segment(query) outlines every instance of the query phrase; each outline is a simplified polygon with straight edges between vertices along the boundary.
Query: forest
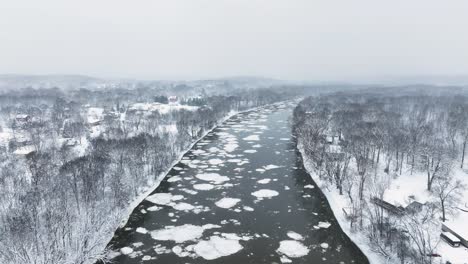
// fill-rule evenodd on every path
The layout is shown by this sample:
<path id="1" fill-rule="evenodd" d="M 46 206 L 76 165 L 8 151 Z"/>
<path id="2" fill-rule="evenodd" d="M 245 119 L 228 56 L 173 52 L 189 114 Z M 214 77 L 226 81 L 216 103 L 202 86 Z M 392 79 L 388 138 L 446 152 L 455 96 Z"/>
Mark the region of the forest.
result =
<path id="1" fill-rule="evenodd" d="M 436 263 L 433 257 L 443 251 L 439 238 L 441 225 L 466 220 L 466 191 L 468 180 L 465 154 L 468 137 L 468 99 L 465 94 L 414 92 L 402 89 L 386 91 L 382 89 L 357 92 L 342 92 L 304 99 L 294 110 L 293 129 L 306 166 L 316 178 L 333 197 L 337 197 L 331 206 L 336 208 L 335 215 L 344 215 L 350 232 L 362 233 L 361 239 L 370 246 L 369 251 L 395 263 Z"/>
<path id="2" fill-rule="evenodd" d="M 182 90 L 176 85 L 168 89 L 144 85 L 135 89 L 124 86 L 101 89 L 82 89 L 64 90 L 57 88 L 29 88 L 0 94 L 0 200 L 0 263 L 6 264 L 29 263 L 93 263 L 103 256 L 105 247 L 120 224 L 125 222 L 130 213 L 146 193 L 156 186 L 175 161 L 208 131 L 228 117 L 238 112 L 295 97 L 295 91 L 284 92 L 283 88 L 259 89 L 248 89 L 231 87 L 230 92 L 218 93 L 201 91 L 187 85 Z"/>

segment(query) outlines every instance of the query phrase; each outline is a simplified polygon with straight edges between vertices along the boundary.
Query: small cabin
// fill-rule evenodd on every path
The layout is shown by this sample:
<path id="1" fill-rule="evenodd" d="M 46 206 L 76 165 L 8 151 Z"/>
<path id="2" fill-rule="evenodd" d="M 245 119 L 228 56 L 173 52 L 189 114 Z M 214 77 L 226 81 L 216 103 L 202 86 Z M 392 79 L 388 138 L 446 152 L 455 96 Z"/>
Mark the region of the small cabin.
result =
<path id="1" fill-rule="evenodd" d="M 409 204 L 409 205 L 405 207 L 405 210 L 407 213 L 414 214 L 421 212 L 424 206 L 425 205 L 417 201 L 414 201 Z"/>
<path id="2" fill-rule="evenodd" d="M 467 229 L 462 225 L 463 226 L 457 225 L 453 225 L 453 223 L 446 222 L 442 224 L 442 231 L 446 233 L 448 232 L 449 233 L 453 236 L 457 238 L 460 242 L 460 244 L 465 245 L 463 246 L 468 247 L 468 229 Z"/>
<path id="3" fill-rule="evenodd" d="M 169 104 L 177 104 L 178 102 L 178 97 L 176 96 L 169 96 L 168 99 Z"/>
<path id="4" fill-rule="evenodd" d="M 459 247 L 461 245 L 461 241 L 456 236 L 449 232 L 442 232 L 441 235 L 440 235 L 443 240 L 453 247 Z"/>
<path id="5" fill-rule="evenodd" d="M 376 197 L 372 197 L 374 198 L 371 198 L 371 202 L 380 207 L 386 211 L 390 214 L 398 216 L 402 216 L 405 214 L 405 210 L 401 206 L 397 206 Z"/>

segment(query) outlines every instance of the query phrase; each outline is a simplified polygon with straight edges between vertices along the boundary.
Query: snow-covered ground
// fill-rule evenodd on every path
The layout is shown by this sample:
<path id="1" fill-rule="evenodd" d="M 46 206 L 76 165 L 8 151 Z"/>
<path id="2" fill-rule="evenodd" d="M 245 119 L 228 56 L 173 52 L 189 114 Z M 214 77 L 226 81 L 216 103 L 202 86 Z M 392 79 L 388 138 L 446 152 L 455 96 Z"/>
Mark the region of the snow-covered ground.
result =
<path id="1" fill-rule="evenodd" d="M 341 227 L 346 233 L 360 248 L 368 257 L 371 264 L 388 263 L 392 263 L 385 259 L 380 255 L 375 253 L 370 247 L 368 243 L 368 239 L 361 234 L 353 231 L 350 228 L 349 222 L 344 215 L 343 208 L 349 207 L 349 203 L 345 196 L 339 195 L 338 191 L 334 188 L 330 188 L 329 184 L 322 181 L 315 172 L 311 162 L 305 156 L 301 145 L 299 143 L 298 147 L 304 159 L 304 164 L 309 173 L 325 195 Z M 389 177 L 389 187 L 384 194 L 384 200 L 396 205 L 405 207 L 413 200 L 422 203 L 434 201 L 434 199 L 427 190 L 426 182 L 428 176 L 423 172 L 415 172 L 412 174 L 408 171 L 396 177 Z M 437 248 L 437 253 L 442 256 L 443 261 L 449 261 L 454 264 L 464 264 L 468 263 L 468 249 L 462 246 L 458 248 L 454 248 L 447 244 L 445 241 L 441 240 Z M 457 215 L 452 219 L 447 220 L 449 224 L 461 232 L 465 231 L 467 238 L 468 234 L 466 224 L 468 221 L 468 213 L 459 211 Z M 468 186 L 468 173 L 456 167 L 453 173 L 453 177 L 462 181 Z M 464 191 L 465 202 L 468 195 L 468 188 Z M 437 234 L 441 233 L 441 228 L 432 232 Z M 392 262 L 398 264 L 398 261 Z"/>
<path id="2" fill-rule="evenodd" d="M 337 191 L 333 189 L 331 191 L 328 187 L 328 184 L 322 181 L 315 172 L 311 161 L 307 157 L 304 153 L 302 145 L 298 143 L 298 149 L 302 155 L 303 159 L 304 166 L 314 181 L 321 189 L 323 193 L 326 197 L 331 208 L 336 218 L 342 229 L 347 235 L 361 250 L 367 257 L 370 263 L 371 264 L 377 264 L 388 263 L 388 261 L 382 256 L 373 251 L 370 247 L 365 236 L 361 233 L 354 232 L 350 227 L 349 223 L 346 218 L 342 209 L 348 207 L 348 202 L 345 197 L 340 195 Z"/>
<path id="3" fill-rule="evenodd" d="M 157 111 L 162 114 L 166 114 L 172 111 L 177 111 L 181 110 L 194 111 L 199 108 L 196 106 L 192 106 L 176 104 L 163 104 L 154 102 L 152 103 L 136 103 L 132 105 L 129 109 L 130 110 L 141 111 L 148 112 Z"/>

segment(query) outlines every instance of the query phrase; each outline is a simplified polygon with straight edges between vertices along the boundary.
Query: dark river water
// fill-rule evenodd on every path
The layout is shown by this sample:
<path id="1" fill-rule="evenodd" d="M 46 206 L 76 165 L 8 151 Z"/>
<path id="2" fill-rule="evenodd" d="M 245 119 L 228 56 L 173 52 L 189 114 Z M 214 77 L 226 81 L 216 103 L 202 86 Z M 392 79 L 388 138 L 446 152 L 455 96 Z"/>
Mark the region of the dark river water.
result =
<path id="1" fill-rule="evenodd" d="M 109 245 L 113 251 L 110 255 L 114 263 L 158 263 L 162 264 L 195 263 L 251 264 L 268 263 L 350 263 L 367 264 L 368 260 L 341 230 L 324 196 L 302 166 L 300 154 L 296 151 L 288 120 L 291 116 L 294 103 L 276 105 L 237 115 L 210 133 L 185 155 L 182 161 L 173 168 L 155 191 L 134 210 L 126 226 L 118 230 Z"/>

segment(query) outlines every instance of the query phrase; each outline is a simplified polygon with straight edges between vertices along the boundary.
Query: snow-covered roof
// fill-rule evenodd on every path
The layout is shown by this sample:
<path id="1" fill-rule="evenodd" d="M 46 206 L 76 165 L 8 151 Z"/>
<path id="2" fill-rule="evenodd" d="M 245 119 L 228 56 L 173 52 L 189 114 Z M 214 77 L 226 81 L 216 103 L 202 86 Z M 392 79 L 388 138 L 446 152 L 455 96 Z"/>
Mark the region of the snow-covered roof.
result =
<path id="1" fill-rule="evenodd" d="M 442 234 L 449 239 L 454 242 L 460 242 L 460 238 L 459 240 L 456 236 L 449 232 L 443 232 Z"/>
<path id="2" fill-rule="evenodd" d="M 17 155 L 26 155 L 34 151 L 35 151 L 35 150 L 34 146 L 26 146 L 19 148 L 14 151 L 13 153 Z"/>
<path id="3" fill-rule="evenodd" d="M 458 217 L 458 218 L 451 222 L 444 222 L 444 225 L 451 230 L 464 239 L 468 241 L 468 228 L 466 228 L 466 223 L 468 220 L 468 213 L 464 213 L 464 214 Z"/>

